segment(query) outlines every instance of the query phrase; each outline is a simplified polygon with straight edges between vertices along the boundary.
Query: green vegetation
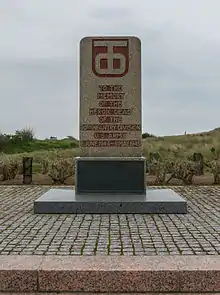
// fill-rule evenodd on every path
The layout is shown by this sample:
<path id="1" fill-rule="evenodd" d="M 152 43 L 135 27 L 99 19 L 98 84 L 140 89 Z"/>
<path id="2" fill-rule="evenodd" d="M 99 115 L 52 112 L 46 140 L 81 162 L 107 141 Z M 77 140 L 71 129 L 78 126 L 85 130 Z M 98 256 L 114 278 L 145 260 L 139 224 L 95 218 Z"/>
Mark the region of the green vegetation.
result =
<path id="1" fill-rule="evenodd" d="M 206 159 L 211 160 L 214 155 L 217 159 L 220 154 L 220 127 L 211 131 L 202 133 L 174 136 L 157 137 L 148 133 L 143 133 L 142 137 L 143 139 L 143 154 L 148 158 L 151 153 L 159 153 L 163 159 L 169 156 L 180 159 L 187 158 L 194 153 L 201 153 Z M 59 150 L 63 157 L 74 157 L 80 155 L 79 143 L 78 140 L 70 136 L 66 138 L 59 140 L 53 138 L 42 140 L 34 138 L 33 129 L 23 129 L 21 130 L 17 130 L 14 135 L 0 134 L 0 153 L 13 155 L 18 154 L 17 156 L 31 156 L 39 158 L 45 157 L 48 158 L 53 159 L 55 154 Z"/>
<path id="2" fill-rule="evenodd" d="M 146 158 L 147 162 L 146 172 L 150 175 L 155 177 L 155 184 L 168 184 L 173 179 L 179 179 L 185 184 L 192 184 L 194 176 L 208 175 L 212 175 L 214 184 L 220 184 L 220 129 L 218 128 L 209 132 L 205 132 L 197 134 L 193 134 L 174 136 L 157 137 L 148 133 L 142 134 L 143 142 L 143 154 Z M 80 156 L 80 150 L 78 141 L 74 138 L 70 136 L 61 140 L 54 138 L 42 140 L 35 138 L 32 130 L 28 129 L 23 129 L 12 135 L 4 134 L 0 135 L 0 177 L 2 181 L 14 179 L 18 175 L 22 175 L 22 157 L 33 157 L 33 173 L 49 176 L 56 184 L 64 183 L 67 178 L 71 177 L 75 178 L 75 157 Z"/>
<path id="3" fill-rule="evenodd" d="M 68 137 L 64 139 L 60 140 L 50 139 L 40 140 L 35 138 L 32 129 L 24 129 L 20 130 L 17 130 L 14 135 L 8 134 L 0 134 L 0 152 L 7 153 L 5 154 L 27 153 L 38 151 L 45 151 L 57 149 L 70 149 L 77 148 L 78 146 L 78 141 L 72 137 Z"/>

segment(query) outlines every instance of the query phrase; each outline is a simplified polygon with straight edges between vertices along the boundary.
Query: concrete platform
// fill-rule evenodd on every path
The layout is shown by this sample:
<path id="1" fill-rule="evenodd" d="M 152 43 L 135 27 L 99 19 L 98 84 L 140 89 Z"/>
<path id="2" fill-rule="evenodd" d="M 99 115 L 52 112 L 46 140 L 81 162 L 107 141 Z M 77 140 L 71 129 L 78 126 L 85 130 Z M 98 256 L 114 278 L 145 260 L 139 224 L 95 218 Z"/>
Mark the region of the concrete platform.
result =
<path id="1" fill-rule="evenodd" d="M 69 189 L 51 189 L 36 200 L 34 202 L 34 213 L 40 214 L 38 213 L 48 214 L 52 213 L 56 214 L 65 213 L 74 213 L 83 214 L 87 213 L 92 214 L 121 214 L 132 214 L 136 213 L 161 214 L 177 213 L 183 214 L 187 214 L 187 204 L 186 200 L 171 189 L 147 189 L 146 195 L 114 195 L 116 194 L 108 195 L 101 194 L 87 195 L 76 195 L 74 190 L 67 188 Z"/>

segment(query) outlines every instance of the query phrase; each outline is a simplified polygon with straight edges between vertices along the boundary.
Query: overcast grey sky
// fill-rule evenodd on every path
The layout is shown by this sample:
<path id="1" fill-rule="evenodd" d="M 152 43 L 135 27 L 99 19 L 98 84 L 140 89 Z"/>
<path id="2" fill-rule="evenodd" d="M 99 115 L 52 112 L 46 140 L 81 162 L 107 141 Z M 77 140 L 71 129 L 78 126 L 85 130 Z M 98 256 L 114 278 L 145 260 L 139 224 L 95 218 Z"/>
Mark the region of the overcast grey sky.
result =
<path id="1" fill-rule="evenodd" d="M 78 85 L 79 51 L 79 42 L 82 37 L 93 35 L 135 35 L 140 37 L 142 41 L 142 53 L 143 75 L 142 79 L 143 95 L 143 131 L 150 132 L 159 135 L 183 134 L 185 132 L 198 132 L 211 129 L 220 126 L 220 0 L 113 0 L 109 1 L 99 0 L 0 0 L 0 132 L 11 133 L 18 129 L 25 127 L 33 127 L 38 137 L 42 138 L 52 136 L 64 137 L 68 135 L 78 136 L 78 123 L 79 89 Z"/>

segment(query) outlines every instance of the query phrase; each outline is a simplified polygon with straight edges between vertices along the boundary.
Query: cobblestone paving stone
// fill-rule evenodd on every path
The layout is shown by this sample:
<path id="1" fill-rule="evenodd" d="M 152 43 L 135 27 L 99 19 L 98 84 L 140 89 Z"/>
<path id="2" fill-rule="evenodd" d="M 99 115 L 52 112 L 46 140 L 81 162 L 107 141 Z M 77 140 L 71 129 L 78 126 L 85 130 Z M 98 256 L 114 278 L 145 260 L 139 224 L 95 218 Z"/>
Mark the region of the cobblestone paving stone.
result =
<path id="1" fill-rule="evenodd" d="M 42 186 L 0 186 L 0 255 L 7 255 L 120 255 L 220 255 L 220 187 L 214 186 L 208 186 L 170 187 L 185 197 L 188 203 L 188 214 L 103 214 L 48 214 L 42 215 L 33 213 L 33 202 L 51 187 Z"/>

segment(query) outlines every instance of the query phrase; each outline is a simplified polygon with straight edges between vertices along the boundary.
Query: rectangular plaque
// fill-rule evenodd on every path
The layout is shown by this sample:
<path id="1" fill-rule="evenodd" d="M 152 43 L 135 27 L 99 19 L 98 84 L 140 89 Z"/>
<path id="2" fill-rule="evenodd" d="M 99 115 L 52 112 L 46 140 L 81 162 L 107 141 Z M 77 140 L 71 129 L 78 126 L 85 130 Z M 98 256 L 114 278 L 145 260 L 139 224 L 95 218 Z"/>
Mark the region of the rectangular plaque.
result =
<path id="1" fill-rule="evenodd" d="M 129 157 L 125 158 L 121 157 L 96 157 L 92 158 L 86 157 L 76 157 L 76 183 L 75 188 L 77 194 L 92 194 L 97 193 L 106 194 L 145 194 L 146 190 L 145 187 L 145 157 Z"/>

